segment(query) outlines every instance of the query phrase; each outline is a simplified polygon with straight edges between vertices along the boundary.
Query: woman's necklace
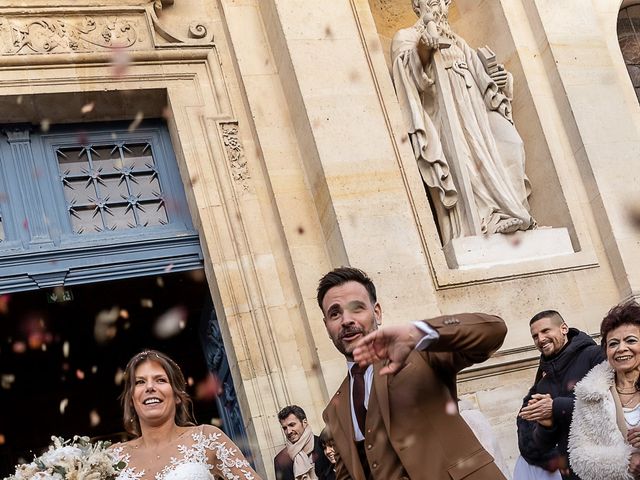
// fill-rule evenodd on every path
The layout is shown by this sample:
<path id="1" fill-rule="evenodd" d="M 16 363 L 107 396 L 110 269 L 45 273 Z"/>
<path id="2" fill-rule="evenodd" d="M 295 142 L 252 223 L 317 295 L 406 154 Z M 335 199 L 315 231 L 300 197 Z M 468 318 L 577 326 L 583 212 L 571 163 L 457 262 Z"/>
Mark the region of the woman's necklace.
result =
<path id="1" fill-rule="evenodd" d="M 622 397 L 620 400 L 621 400 L 621 405 L 625 408 L 629 408 L 629 405 L 636 399 L 636 395 L 638 392 L 637 390 L 636 392 L 630 393 L 626 393 L 618 392 L 621 393 L 623 395 L 630 395 L 629 399 L 625 402 L 622 401 Z"/>
<path id="2" fill-rule="evenodd" d="M 616 391 L 620 394 L 635 394 L 638 390 L 638 389 L 634 384 L 632 387 L 624 388 L 619 388 L 616 384 Z"/>

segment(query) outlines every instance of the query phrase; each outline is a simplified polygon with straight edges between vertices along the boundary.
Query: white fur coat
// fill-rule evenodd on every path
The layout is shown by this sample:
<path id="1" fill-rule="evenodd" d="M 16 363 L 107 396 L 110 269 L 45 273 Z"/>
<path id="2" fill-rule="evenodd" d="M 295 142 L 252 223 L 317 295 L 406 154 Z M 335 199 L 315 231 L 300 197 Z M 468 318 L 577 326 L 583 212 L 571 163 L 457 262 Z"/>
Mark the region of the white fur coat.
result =
<path id="1" fill-rule="evenodd" d="M 606 360 L 592 369 L 575 387 L 575 403 L 569 437 L 569 459 L 572 470 L 583 480 L 634 480 L 628 470 L 629 461 L 633 448 L 626 441 L 616 422 L 616 407 L 610 389 L 614 382 L 614 372 Z"/>

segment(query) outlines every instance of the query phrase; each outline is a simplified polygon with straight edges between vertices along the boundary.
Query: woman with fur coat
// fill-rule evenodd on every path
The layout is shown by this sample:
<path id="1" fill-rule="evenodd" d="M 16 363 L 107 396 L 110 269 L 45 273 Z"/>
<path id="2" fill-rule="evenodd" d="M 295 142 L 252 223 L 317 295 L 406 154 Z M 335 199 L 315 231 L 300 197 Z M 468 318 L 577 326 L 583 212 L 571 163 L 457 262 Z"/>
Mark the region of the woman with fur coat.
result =
<path id="1" fill-rule="evenodd" d="M 571 468 L 583 480 L 631 480 L 640 479 L 640 306 L 635 301 L 613 307 L 601 323 L 602 344 L 608 360 L 596 366 L 575 386 L 575 404 L 569 438 L 569 457 Z"/>

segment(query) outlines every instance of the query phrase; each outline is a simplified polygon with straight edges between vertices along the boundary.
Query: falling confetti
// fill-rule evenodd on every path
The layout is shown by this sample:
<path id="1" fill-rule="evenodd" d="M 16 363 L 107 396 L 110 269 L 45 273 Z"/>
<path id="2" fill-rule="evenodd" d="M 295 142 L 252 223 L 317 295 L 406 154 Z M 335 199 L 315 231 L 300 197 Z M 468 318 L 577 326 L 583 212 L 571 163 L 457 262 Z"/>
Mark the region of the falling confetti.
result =
<path id="1" fill-rule="evenodd" d="M 118 369 L 115 374 L 114 381 L 114 383 L 118 386 L 120 386 L 122 383 L 124 377 L 124 373 L 122 369 Z"/>
<path id="2" fill-rule="evenodd" d="M 518 247 L 521 245 L 522 241 L 522 236 L 518 234 L 508 234 L 507 237 L 508 242 L 510 243 L 512 247 Z"/>
<path id="3" fill-rule="evenodd" d="M 89 415 L 90 419 L 90 423 L 91 427 L 95 427 L 99 425 L 101 421 L 100 415 L 98 413 L 95 409 L 91 411 Z"/>
<path id="4" fill-rule="evenodd" d="M 103 344 L 111 340 L 116 336 L 117 332 L 116 322 L 120 314 L 120 309 L 117 305 L 108 310 L 102 310 L 96 315 L 94 329 L 94 337 L 97 343 Z"/>
<path id="5" fill-rule="evenodd" d="M 68 358 L 69 356 L 69 352 L 70 346 L 68 341 L 65 341 L 63 344 L 63 356 L 64 358 Z"/>
<path id="6" fill-rule="evenodd" d="M 153 308 L 153 302 L 151 299 L 147 298 L 141 298 L 140 301 L 140 305 L 144 308 Z"/>
<path id="7" fill-rule="evenodd" d="M 67 398 L 62 399 L 59 406 L 60 413 L 61 415 L 65 415 L 64 414 L 69 402 Z"/>
<path id="8" fill-rule="evenodd" d="M 7 390 L 11 388 L 12 385 L 15 381 L 15 375 L 11 374 L 3 374 L 0 378 L 0 385 L 3 389 Z"/>
<path id="9" fill-rule="evenodd" d="M 171 271 L 173 268 L 173 263 L 168 264 L 165 268 L 164 271 L 166 273 L 172 272 Z"/>
<path id="10" fill-rule="evenodd" d="M 631 207 L 629 209 L 629 216 L 631 224 L 637 229 L 640 229 L 640 206 L 636 203 Z"/>
<path id="11" fill-rule="evenodd" d="M 77 135 L 77 142 L 82 145 L 84 146 L 85 145 L 88 143 L 88 137 L 86 132 L 82 131 L 79 131 Z"/>
<path id="12" fill-rule="evenodd" d="M 111 60 L 111 75 L 114 77 L 119 78 L 123 77 L 127 70 L 130 64 L 131 59 L 126 49 L 124 48 L 117 48 L 112 51 Z"/>
<path id="13" fill-rule="evenodd" d="M 83 380 L 85 378 L 85 374 L 83 370 L 77 369 L 76 372 L 76 378 L 80 379 L 78 380 Z"/>
<path id="14" fill-rule="evenodd" d="M 95 106 L 95 102 L 90 102 L 82 106 L 81 111 L 82 114 L 84 115 L 88 113 L 92 112 Z"/>
<path id="15" fill-rule="evenodd" d="M 206 280 L 206 276 L 204 272 L 204 270 L 200 269 L 196 270 L 191 270 L 188 274 L 192 281 L 199 283 L 205 282 Z"/>
<path id="16" fill-rule="evenodd" d="M 7 294 L 3 294 L 5 295 L 0 295 L 0 313 L 3 314 L 7 314 L 9 311 L 9 304 L 11 297 Z"/>
<path id="17" fill-rule="evenodd" d="M 223 390 L 223 385 L 219 378 L 213 374 L 211 372 L 205 379 L 197 384 L 195 390 L 195 398 L 198 400 L 210 401 L 222 394 Z"/>
<path id="18" fill-rule="evenodd" d="M 212 418 L 210 422 L 210 424 L 219 428 L 223 426 L 223 423 L 221 419 L 219 418 Z"/>
<path id="19" fill-rule="evenodd" d="M 446 405 L 445 410 L 446 414 L 451 415 L 456 415 L 458 412 L 458 408 L 456 404 L 453 400 L 449 400 Z"/>
<path id="20" fill-rule="evenodd" d="M 27 344 L 23 342 L 17 341 L 19 342 L 13 342 L 12 348 L 14 353 L 23 353 L 27 351 Z"/>
<path id="21" fill-rule="evenodd" d="M 27 317 L 21 324 L 21 329 L 26 337 L 27 341 L 27 346 L 32 350 L 47 350 L 43 346 L 53 342 L 53 337 L 52 333 L 48 331 L 44 318 L 38 314 L 34 314 Z"/>
<path id="22" fill-rule="evenodd" d="M 46 118 L 45 118 L 41 120 L 40 124 L 40 128 L 43 133 L 47 133 L 49 131 L 50 127 L 50 120 Z"/>
<path id="23" fill-rule="evenodd" d="M 159 317 L 156 321 L 153 327 L 153 332 L 156 337 L 163 339 L 169 338 L 178 334 L 185 328 L 188 312 L 184 306 L 177 306 L 172 308 Z"/>
<path id="24" fill-rule="evenodd" d="M 134 119 L 131 123 L 128 128 L 128 130 L 130 133 L 136 130 L 144 119 L 144 114 L 142 111 L 138 111 Z"/>
<path id="25" fill-rule="evenodd" d="M 163 278 L 161 277 L 157 277 L 156 279 L 156 283 L 159 288 L 164 288 L 165 284 Z"/>
<path id="26" fill-rule="evenodd" d="M 96 374 L 98 370 L 98 369 L 97 365 L 93 365 L 95 366 L 92 366 L 91 370 L 92 374 Z"/>

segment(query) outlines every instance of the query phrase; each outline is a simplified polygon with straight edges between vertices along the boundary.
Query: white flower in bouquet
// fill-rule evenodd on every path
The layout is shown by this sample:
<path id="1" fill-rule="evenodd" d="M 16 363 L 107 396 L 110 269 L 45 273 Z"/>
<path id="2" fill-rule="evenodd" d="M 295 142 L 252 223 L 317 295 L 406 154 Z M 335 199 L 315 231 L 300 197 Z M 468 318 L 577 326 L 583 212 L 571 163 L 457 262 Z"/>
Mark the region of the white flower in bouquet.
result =
<path id="1" fill-rule="evenodd" d="M 106 449 L 110 446 L 110 442 L 97 442 L 93 445 L 87 437 L 74 436 L 73 440 L 66 440 L 56 437 L 52 437 L 53 443 L 46 452 L 29 464 L 17 465 L 15 474 L 3 480 L 114 480 L 125 465 Z"/>

